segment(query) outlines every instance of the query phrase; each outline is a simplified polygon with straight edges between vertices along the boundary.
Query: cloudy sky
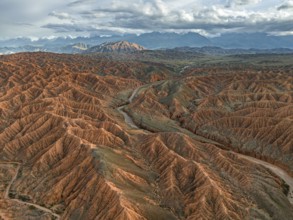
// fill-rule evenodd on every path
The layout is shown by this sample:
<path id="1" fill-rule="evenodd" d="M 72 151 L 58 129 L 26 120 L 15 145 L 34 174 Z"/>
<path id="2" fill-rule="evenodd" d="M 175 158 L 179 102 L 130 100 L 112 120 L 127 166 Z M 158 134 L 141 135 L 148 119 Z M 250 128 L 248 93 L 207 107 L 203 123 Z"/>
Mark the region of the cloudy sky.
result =
<path id="1" fill-rule="evenodd" d="M 117 33 L 134 33 L 138 34 L 146 32 L 157 31 L 165 32 L 166 31 L 185 32 L 192 31 L 200 33 L 207 36 L 213 36 L 227 32 L 255 32 L 260 31 L 276 35 L 293 35 L 293 0 L 125 0 L 121 1 L 115 0 L 0 0 L 0 39 L 13 38 L 22 36 L 34 38 L 45 37 L 69 36 L 109 35 Z"/>

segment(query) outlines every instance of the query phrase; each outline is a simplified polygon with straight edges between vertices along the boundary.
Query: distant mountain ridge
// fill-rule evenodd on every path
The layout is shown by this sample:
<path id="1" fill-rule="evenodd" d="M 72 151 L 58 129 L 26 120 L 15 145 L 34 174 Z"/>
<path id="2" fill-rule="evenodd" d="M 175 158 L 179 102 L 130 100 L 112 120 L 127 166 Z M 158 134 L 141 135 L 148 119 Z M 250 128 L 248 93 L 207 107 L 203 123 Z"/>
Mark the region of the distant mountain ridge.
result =
<path id="1" fill-rule="evenodd" d="M 237 48 L 240 49 L 267 49 L 284 48 L 288 48 L 293 49 L 293 35 L 285 36 L 275 36 L 264 33 L 228 33 L 226 34 L 222 34 L 221 36 L 217 37 L 211 39 L 213 46 L 217 46 L 228 49 L 233 49 Z"/>
<path id="2" fill-rule="evenodd" d="M 150 33 L 145 33 L 140 35 L 130 34 L 107 36 L 109 37 L 101 36 L 81 37 L 73 38 L 68 37 L 66 38 L 61 38 L 32 40 L 28 38 L 18 38 L 0 41 L 0 53 L 5 54 L 20 52 L 44 51 L 62 53 L 79 53 L 92 47 L 95 47 L 95 50 L 102 50 L 96 45 L 105 44 L 108 42 L 119 42 L 128 41 L 140 45 L 145 48 L 152 49 L 170 49 L 186 47 L 218 47 L 226 49 L 242 49 L 247 50 L 251 49 L 260 50 L 272 50 L 278 48 L 293 49 L 293 36 L 274 36 L 264 33 L 227 33 L 217 37 L 211 38 L 205 37 L 197 33 L 191 33 L 191 32 L 183 34 L 175 33 L 167 33 L 154 32 Z M 111 47 L 103 51 L 111 51 Z M 127 49 L 132 47 L 126 46 Z M 112 48 L 114 52 L 116 49 Z"/>
<path id="3" fill-rule="evenodd" d="M 203 47 L 180 47 L 172 49 L 166 49 L 166 51 L 170 51 L 174 52 L 174 51 L 186 53 L 195 53 L 211 55 L 228 55 L 247 54 L 289 54 L 293 53 L 293 49 L 285 48 L 265 49 L 240 49 L 242 48 L 234 49 L 227 49 L 219 47 L 212 47 L 207 46 Z"/>
<path id="4" fill-rule="evenodd" d="M 208 46 L 212 44 L 210 40 L 207 38 L 197 33 L 191 33 L 191 32 L 184 34 L 171 33 L 167 33 L 151 32 L 153 33 L 148 33 L 133 37 L 129 39 L 129 41 L 137 43 L 143 46 L 151 49 L 170 48 L 180 47 L 184 46 L 197 47 Z"/>
<path id="5" fill-rule="evenodd" d="M 69 45 L 68 45 L 64 47 L 60 48 L 60 52 L 65 53 L 81 53 L 89 49 L 90 47 L 89 45 L 82 43 L 75 43 L 77 44 Z"/>
<path id="6" fill-rule="evenodd" d="M 107 42 L 97 46 L 92 47 L 85 51 L 87 53 L 106 52 L 119 52 L 117 53 L 141 51 L 147 49 L 142 46 L 135 43 L 131 43 L 126 41 L 120 41 L 116 42 Z"/>

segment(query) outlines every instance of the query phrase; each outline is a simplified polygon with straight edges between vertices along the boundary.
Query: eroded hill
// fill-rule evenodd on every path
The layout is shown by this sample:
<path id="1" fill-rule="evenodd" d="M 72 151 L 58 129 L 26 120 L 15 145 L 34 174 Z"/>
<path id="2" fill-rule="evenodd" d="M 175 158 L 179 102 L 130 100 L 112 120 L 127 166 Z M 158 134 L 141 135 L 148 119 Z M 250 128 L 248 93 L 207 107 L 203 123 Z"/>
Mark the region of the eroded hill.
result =
<path id="1" fill-rule="evenodd" d="M 0 219 L 188 219 L 293 219 L 293 207 L 287 198 L 288 186 L 281 178 L 269 169 L 241 157 L 233 151 L 254 156 L 276 164 L 288 171 L 292 171 L 292 92 L 293 86 L 291 70 L 275 72 L 248 70 L 218 70 L 213 68 L 204 70 L 191 68 L 185 69 L 180 77 L 176 76 L 165 65 L 142 62 L 121 62 L 85 56 L 33 53 L 0 57 L 0 186 Z M 140 129 L 133 129 L 126 123 L 122 114 L 117 110 L 120 105 Z M 132 93 L 138 87 L 137 93 L 128 101 Z"/>

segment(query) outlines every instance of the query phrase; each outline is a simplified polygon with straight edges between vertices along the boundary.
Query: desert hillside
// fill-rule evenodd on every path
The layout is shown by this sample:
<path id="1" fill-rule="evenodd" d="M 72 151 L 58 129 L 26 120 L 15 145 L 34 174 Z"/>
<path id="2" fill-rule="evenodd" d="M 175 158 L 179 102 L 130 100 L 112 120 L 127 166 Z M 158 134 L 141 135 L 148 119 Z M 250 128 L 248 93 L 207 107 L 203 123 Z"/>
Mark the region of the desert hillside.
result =
<path id="1" fill-rule="evenodd" d="M 293 73 L 290 67 L 270 69 L 265 67 L 233 68 L 214 65 L 207 67 L 183 67 L 176 72 L 178 66 L 173 68 L 159 62 L 119 61 L 98 56 L 64 55 L 45 53 L 23 53 L 0 57 L 0 219 L 45 219 L 119 219 L 123 220 L 158 219 L 240 219 L 293 219 L 293 209 L 290 186 L 293 174 Z M 273 170 L 246 157 L 257 158 L 272 165 Z M 277 166 L 286 177 L 282 179 L 279 171 L 274 171 Z"/>

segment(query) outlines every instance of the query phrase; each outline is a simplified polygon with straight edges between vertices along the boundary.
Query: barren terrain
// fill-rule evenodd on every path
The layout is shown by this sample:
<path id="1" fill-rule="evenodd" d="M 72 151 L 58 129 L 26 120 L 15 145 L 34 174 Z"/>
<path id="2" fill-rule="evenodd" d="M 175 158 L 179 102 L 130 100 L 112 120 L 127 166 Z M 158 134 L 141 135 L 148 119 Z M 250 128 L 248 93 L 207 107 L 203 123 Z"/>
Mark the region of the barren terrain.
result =
<path id="1" fill-rule="evenodd" d="M 43 53 L 25 53 L 0 57 L 0 219 L 174 219 L 293 219 L 293 207 L 287 194 L 292 191 L 293 159 L 293 69 L 289 66 L 272 68 L 259 66 L 225 65 L 213 64 L 197 66 L 181 63 L 171 66 L 166 62 L 112 60 L 98 56 L 62 55 Z"/>

